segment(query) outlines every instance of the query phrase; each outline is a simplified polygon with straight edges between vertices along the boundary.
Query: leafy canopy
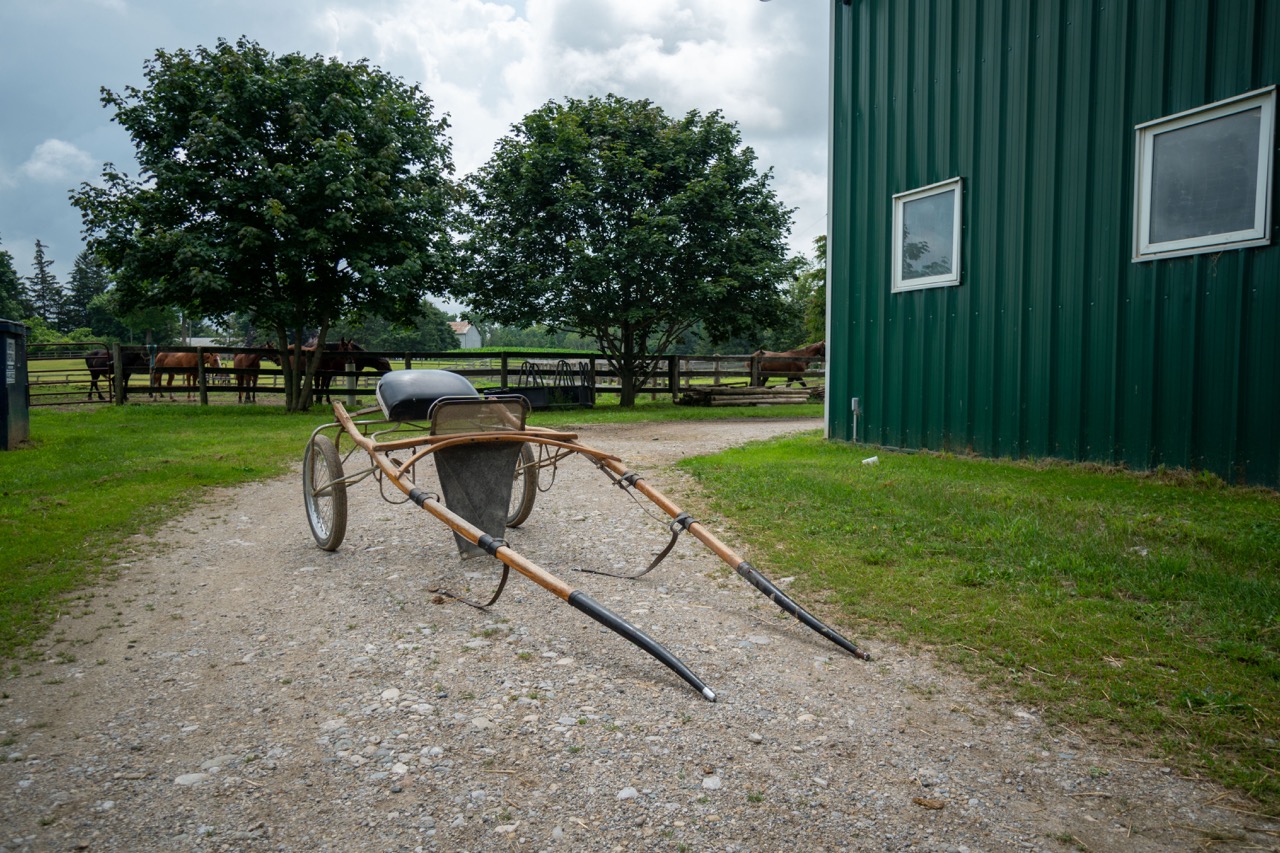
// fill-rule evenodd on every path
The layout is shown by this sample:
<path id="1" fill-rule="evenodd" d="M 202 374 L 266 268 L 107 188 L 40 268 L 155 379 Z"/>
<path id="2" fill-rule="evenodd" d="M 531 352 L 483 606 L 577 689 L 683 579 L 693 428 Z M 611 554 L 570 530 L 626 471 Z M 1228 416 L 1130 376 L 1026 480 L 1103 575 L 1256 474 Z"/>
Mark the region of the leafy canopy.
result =
<path id="1" fill-rule="evenodd" d="M 220 39 L 214 48 L 157 52 L 145 65 L 146 88 L 103 93 L 102 100 L 132 137 L 141 171 L 136 179 L 106 164 L 101 187 L 84 184 L 71 200 L 80 208 L 91 250 L 112 270 L 123 310 L 146 304 L 175 305 L 194 315 L 216 317 L 242 311 L 276 332 L 280 347 L 301 337 L 303 328 L 320 328 L 321 341 L 336 319 L 352 313 L 394 317 L 412 314 L 426 293 L 439 292 L 455 265 L 447 224 L 454 197 L 447 119 L 433 117 L 432 102 L 420 91 L 366 64 L 292 54 L 275 56 L 243 37 L 233 45 Z M 309 405 L 309 377 L 288 382 L 291 410 Z"/>
<path id="2" fill-rule="evenodd" d="M 648 101 L 609 97 L 548 103 L 525 117 L 498 143 L 492 159 L 469 179 L 468 214 L 470 267 L 451 292 L 497 323 L 574 331 L 596 342 L 622 379 L 622 405 L 629 405 L 656 365 L 655 358 L 699 322 L 717 339 L 770 323 L 780 304 L 779 284 L 790 274 L 784 243 L 791 217 L 769 187 L 769 173 L 757 173 L 754 151 L 741 145 L 739 130 L 717 112 L 674 119 Z"/>

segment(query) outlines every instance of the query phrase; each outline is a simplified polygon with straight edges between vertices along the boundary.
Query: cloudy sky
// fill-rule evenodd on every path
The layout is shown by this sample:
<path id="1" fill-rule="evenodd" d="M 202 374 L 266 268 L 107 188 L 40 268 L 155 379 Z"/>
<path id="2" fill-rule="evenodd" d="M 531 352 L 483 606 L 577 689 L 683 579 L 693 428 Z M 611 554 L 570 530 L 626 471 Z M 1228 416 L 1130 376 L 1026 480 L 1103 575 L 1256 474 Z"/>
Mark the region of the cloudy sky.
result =
<path id="1" fill-rule="evenodd" d="M 791 244 L 795 252 L 809 255 L 813 239 L 825 231 L 827 0 L 427 0 L 0 0 L 0 246 L 11 253 L 19 276 L 30 276 L 36 238 L 45 244 L 57 278 L 65 284 L 82 245 L 79 213 L 66 201 L 70 190 L 98 178 L 106 161 L 135 174 L 132 144 L 100 102 L 100 89 L 143 85 L 142 64 L 158 49 L 172 51 L 246 36 L 275 53 L 321 54 L 351 61 L 363 58 L 407 82 L 417 84 L 450 119 L 455 167 L 463 175 L 481 165 L 513 123 L 548 100 L 613 93 L 652 100 L 671 115 L 718 109 L 739 127 L 763 169 L 773 169 L 773 187 L 785 206 L 796 208 Z"/>

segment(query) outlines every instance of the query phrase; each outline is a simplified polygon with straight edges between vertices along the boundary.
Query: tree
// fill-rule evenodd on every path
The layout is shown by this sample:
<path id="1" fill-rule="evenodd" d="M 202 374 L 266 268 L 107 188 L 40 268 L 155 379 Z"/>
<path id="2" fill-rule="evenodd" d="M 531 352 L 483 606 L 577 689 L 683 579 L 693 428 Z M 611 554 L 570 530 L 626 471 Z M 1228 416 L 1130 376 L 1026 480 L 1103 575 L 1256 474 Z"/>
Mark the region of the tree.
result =
<path id="1" fill-rule="evenodd" d="M 144 66 L 146 89 L 103 90 L 103 103 L 132 137 L 141 174 L 134 179 L 106 163 L 101 187 L 84 184 L 71 200 L 80 209 L 91 248 L 113 272 L 124 309 L 150 304 L 175 305 L 191 316 L 218 317 L 241 311 L 274 332 L 280 348 L 302 338 L 303 328 L 318 329 L 321 345 L 337 318 L 356 313 L 394 318 L 410 316 L 426 293 L 440 292 L 456 264 L 447 221 L 455 199 L 446 118 L 434 118 L 430 98 L 370 65 L 292 54 L 277 57 L 243 37 L 233 45 L 220 39 L 214 48 L 157 52 Z M 286 407 L 292 411 L 308 408 L 319 348 L 303 373 L 285 359 Z"/>
<path id="2" fill-rule="evenodd" d="M 814 239 L 814 259 L 812 265 L 798 274 L 792 288 L 793 295 L 803 308 L 803 341 L 799 342 L 796 346 L 825 339 L 826 333 L 826 288 L 827 242 L 826 235 L 821 235 Z"/>
<path id="3" fill-rule="evenodd" d="M 92 328 L 92 322 L 90 318 L 90 306 L 94 299 L 106 293 L 111 283 L 108 273 L 98 260 L 87 250 L 83 250 L 76 258 L 73 270 L 69 278 L 69 291 L 65 300 L 61 326 L 65 330 L 80 328 Z"/>
<path id="4" fill-rule="evenodd" d="M 6 250 L 0 247 L 0 318 L 16 320 L 27 317 L 30 313 L 24 304 L 22 283 L 13 265 L 13 256 Z"/>
<path id="5" fill-rule="evenodd" d="M 417 316 L 407 321 L 388 321 L 381 318 L 371 317 L 335 324 L 333 332 L 357 341 L 368 350 L 388 352 L 446 352 L 457 348 L 457 338 L 449 325 L 450 318 L 445 312 L 428 300 L 423 300 Z"/>
<path id="6" fill-rule="evenodd" d="M 539 322 L 554 330 L 572 330 L 594 341 L 621 378 L 621 404 L 629 407 L 657 365 L 657 358 L 698 321 L 717 339 L 771 321 L 780 306 L 779 286 L 789 271 L 783 241 L 792 216 L 769 188 L 770 173 L 758 174 L 752 149 L 741 147 L 739 131 L 716 112 L 673 119 L 647 100 L 634 101 L 611 96 L 549 103 L 526 116 L 496 147 L 493 157 L 470 178 L 466 226 L 471 266 L 457 281 L 452 294 L 499 323 L 525 327 Z"/>
<path id="7" fill-rule="evenodd" d="M 33 264 L 35 274 L 26 278 L 27 299 L 33 316 L 40 318 L 51 328 L 57 329 L 62 328 L 60 321 L 66 297 L 65 291 L 51 270 L 53 262 L 45 257 L 45 248 L 41 241 L 37 239 Z"/>

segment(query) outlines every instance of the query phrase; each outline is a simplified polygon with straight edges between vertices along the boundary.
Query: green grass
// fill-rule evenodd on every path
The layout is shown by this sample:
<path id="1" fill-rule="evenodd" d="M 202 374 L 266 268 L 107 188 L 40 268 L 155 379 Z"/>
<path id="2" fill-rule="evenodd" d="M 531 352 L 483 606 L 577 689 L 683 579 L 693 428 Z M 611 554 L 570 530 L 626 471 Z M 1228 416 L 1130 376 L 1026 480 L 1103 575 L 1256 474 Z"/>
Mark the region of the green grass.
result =
<path id="1" fill-rule="evenodd" d="M 64 604 L 63 597 L 92 581 L 100 568 L 119 555 L 121 543 L 131 535 L 155 530 L 161 523 L 191 507 L 208 489 L 278 475 L 299 458 L 310 430 L 322 416 L 289 416 L 270 408 L 132 405 L 61 411 L 34 408 L 30 416 L 30 447 L 0 454 L 0 657 L 6 657 L 38 635 Z"/>
<path id="2" fill-rule="evenodd" d="M 580 424 L 617 423 L 635 423 L 649 421 L 674 421 L 717 420 L 751 418 L 821 418 L 823 413 L 822 402 L 771 406 L 725 407 L 684 406 L 673 404 L 668 396 L 659 395 L 659 399 L 653 400 L 643 394 L 632 409 L 621 409 L 616 395 L 597 395 L 597 404 L 592 408 L 577 408 L 542 411 L 533 413 L 527 422 L 537 426 L 565 428 Z"/>
<path id="3" fill-rule="evenodd" d="M 1280 811 L 1280 569 L 1280 496 L 1270 491 L 1228 488 L 1209 476 L 1145 476 L 1066 464 L 1027 464 L 879 451 L 880 464 L 866 467 L 860 461 L 876 452 L 803 435 L 683 463 L 709 488 L 715 508 L 732 520 L 765 574 L 799 576 L 804 599 L 819 600 L 823 591 L 857 641 L 876 636 L 935 648 L 946 659 L 1044 713 L 1054 722 L 1156 752 L 1188 770 L 1200 770 Z"/>

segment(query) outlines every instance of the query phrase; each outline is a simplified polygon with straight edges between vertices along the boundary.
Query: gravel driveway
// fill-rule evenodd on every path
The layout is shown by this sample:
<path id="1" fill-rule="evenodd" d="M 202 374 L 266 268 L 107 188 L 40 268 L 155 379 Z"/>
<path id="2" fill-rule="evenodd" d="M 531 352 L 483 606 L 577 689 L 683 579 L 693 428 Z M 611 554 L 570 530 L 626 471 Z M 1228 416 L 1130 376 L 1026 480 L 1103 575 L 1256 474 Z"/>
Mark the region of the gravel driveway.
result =
<path id="1" fill-rule="evenodd" d="M 880 642 L 864 643 L 876 660 L 858 661 L 791 620 L 687 535 L 658 569 L 637 582 L 579 573 L 577 567 L 638 569 L 667 542 L 667 531 L 584 461 L 565 463 L 512 545 L 666 644 L 719 694 L 712 704 L 636 648 L 518 575 L 490 612 L 435 601 L 434 587 L 483 589 L 495 566 L 486 558 L 459 563 L 450 533 L 417 508 L 385 504 L 369 480 L 353 489 L 347 540 L 335 554 L 316 549 L 303 518 L 298 475 L 221 492 L 118 565 L 119 576 L 76 601 L 42 646 L 43 659 L 0 685 L 0 849 L 135 851 L 487 851 L 1190 850 L 1217 837 L 1217 849 L 1276 849 L 1278 824 L 1238 810 L 1249 806 L 1208 783 L 1187 780 L 1149 756 L 1126 753 L 1043 723 L 1037 709 L 1006 704 L 921 654 Z M 582 441 L 613 453 L 687 508 L 698 504 L 694 484 L 667 466 L 680 457 L 818 425 L 813 421 L 748 421 L 582 427 Z M 702 518 L 732 544 L 718 518 Z"/>

